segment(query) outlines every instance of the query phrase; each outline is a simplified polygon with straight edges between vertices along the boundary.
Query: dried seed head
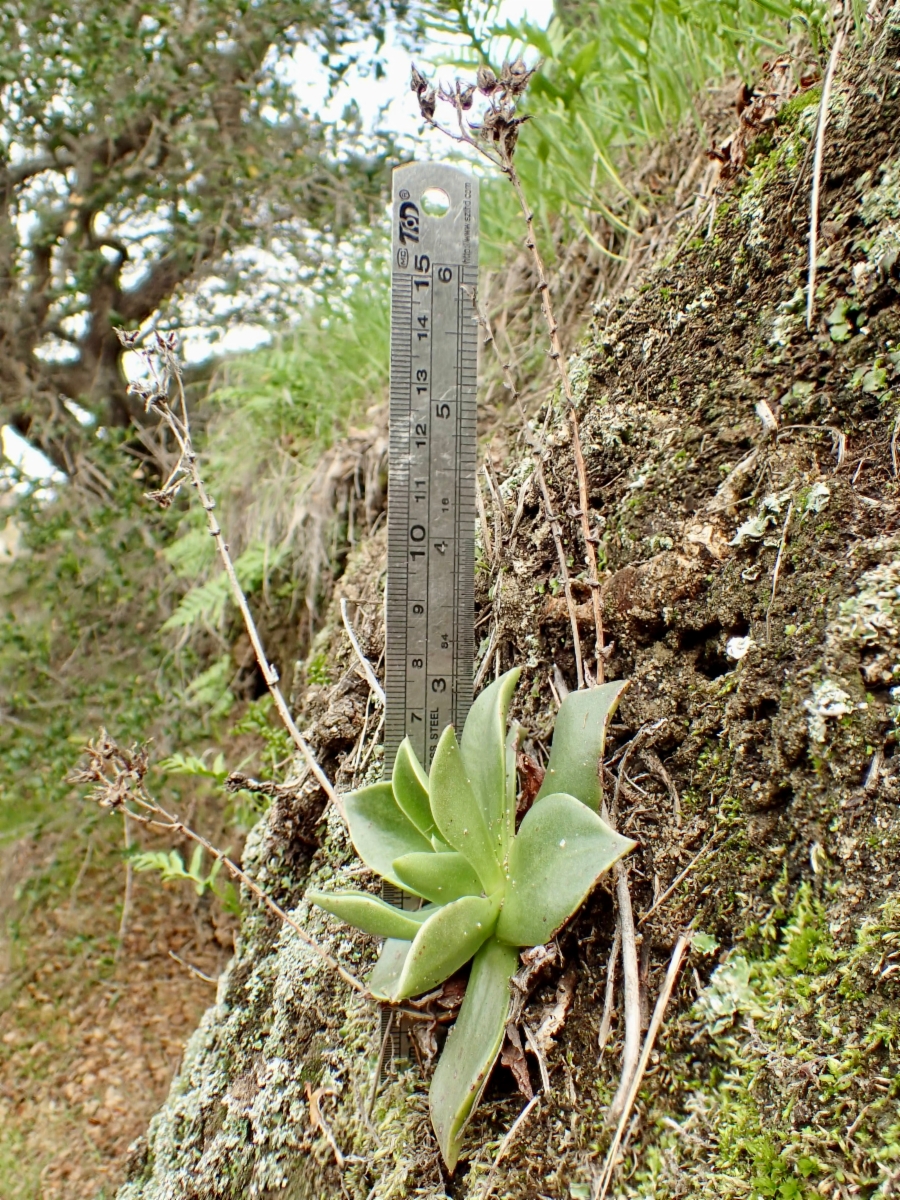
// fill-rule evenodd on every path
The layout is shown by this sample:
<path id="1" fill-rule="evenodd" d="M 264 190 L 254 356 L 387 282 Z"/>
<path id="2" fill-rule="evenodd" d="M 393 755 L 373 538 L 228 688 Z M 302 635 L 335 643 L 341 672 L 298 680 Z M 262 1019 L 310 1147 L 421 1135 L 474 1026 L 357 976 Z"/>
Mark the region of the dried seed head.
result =
<path id="1" fill-rule="evenodd" d="M 140 336 L 140 330 L 128 331 L 121 328 L 116 328 L 115 331 L 120 343 L 125 349 L 134 350 Z"/>
<path id="2" fill-rule="evenodd" d="M 428 86 L 427 81 L 423 75 L 418 70 L 414 64 L 411 68 L 411 77 L 410 86 L 411 90 L 419 96 L 426 91 Z"/>
<path id="3" fill-rule="evenodd" d="M 433 120 L 436 109 L 436 94 L 433 88 L 419 94 L 419 105 L 422 116 L 427 120 Z"/>
<path id="4" fill-rule="evenodd" d="M 468 110 L 472 108 L 475 91 L 475 86 L 471 85 L 462 89 L 459 93 L 459 102 L 463 110 Z"/>
<path id="5" fill-rule="evenodd" d="M 498 83 L 496 76 L 489 66 L 479 66 L 476 77 L 478 90 L 482 92 L 485 96 L 489 96 L 496 90 Z"/>

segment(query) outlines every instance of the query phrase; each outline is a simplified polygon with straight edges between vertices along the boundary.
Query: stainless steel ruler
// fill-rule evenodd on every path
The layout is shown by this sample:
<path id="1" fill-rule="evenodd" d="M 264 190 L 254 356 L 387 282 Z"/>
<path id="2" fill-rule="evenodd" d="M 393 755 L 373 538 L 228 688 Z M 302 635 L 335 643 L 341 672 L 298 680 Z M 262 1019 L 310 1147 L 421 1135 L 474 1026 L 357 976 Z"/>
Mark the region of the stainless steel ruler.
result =
<path id="1" fill-rule="evenodd" d="M 468 172 L 440 163 L 416 163 L 396 168 L 393 173 L 390 443 L 389 455 L 385 766 L 388 778 L 398 746 L 407 734 L 427 770 L 441 733 L 451 722 L 460 732 L 472 700 L 474 645 L 474 556 L 476 436 L 477 333 L 472 295 L 477 283 L 478 245 L 478 183 Z"/>

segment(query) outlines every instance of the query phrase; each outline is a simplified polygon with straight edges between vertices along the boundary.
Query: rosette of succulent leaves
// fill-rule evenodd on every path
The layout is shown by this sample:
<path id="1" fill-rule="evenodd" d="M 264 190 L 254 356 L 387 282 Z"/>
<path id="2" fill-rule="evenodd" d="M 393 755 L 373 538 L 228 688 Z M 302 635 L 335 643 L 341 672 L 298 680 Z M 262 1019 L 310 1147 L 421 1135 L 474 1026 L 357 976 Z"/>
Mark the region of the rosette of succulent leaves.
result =
<path id="1" fill-rule="evenodd" d="M 507 728 L 507 713 L 520 671 L 514 668 L 481 693 L 470 710 L 460 743 L 451 725 L 441 735 L 428 776 L 406 739 L 396 755 L 391 781 L 365 787 L 344 797 L 351 839 L 362 861 L 386 881 L 421 901 L 417 911 L 402 910 L 367 892 L 308 892 L 308 900 L 359 929 L 387 939 L 367 985 L 373 997 L 394 1004 L 431 991 L 473 959 L 463 1003 L 434 1072 L 430 1093 L 431 1117 L 444 1160 L 451 1171 L 457 1163 L 464 1130 L 501 1049 L 510 1003 L 509 981 L 517 969 L 519 949 L 546 943 L 576 913 L 603 873 L 636 844 L 613 831 L 597 813 L 601 798 L 597 765 L 603 753 L 607 723 L 626 684 L 616 682 L 567 695 L 558 713 L 546 776 L 534 803 L 516 830 L 516 753 L 522 727 Z"/>

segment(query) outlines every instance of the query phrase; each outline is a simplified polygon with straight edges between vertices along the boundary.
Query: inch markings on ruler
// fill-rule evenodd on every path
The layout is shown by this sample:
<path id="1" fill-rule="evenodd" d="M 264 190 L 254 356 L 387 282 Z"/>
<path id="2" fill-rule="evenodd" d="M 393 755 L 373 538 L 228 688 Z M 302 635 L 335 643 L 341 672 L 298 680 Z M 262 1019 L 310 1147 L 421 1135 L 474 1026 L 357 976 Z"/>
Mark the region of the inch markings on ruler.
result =
<path id="1" fill-rule="evenodd" d="M 443 164 L 417 163 L 395 168 L 393 175 L 390 441 L 389 458 L 385 769 L 388 779 L 399 744 L 408 735 L 421 762 L 428 770 L 441 732 L 450 723 L 460 732 L 472 700 L 474 645 L 474 566 L 477 340 L 471 295 L 478 281 L 478 183 L 469 173 Z"/>

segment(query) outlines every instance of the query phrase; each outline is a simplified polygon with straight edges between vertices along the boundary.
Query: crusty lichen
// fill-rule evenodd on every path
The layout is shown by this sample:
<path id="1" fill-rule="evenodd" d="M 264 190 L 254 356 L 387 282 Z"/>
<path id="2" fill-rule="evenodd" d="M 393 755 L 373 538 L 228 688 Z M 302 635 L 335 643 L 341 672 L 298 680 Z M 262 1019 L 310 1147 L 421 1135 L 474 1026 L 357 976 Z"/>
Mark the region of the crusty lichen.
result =
<path id="1" fill-rule="evenodd" d="M 898 554 L 884 527 L 899 511 L 890 460 L 892 362 L 866 391 L 878 346 L 900 340 L 900 293 L 882 269 L 877 290 L 856 289 L 851 273 L 866 195 L 883 183 L 900 109 L 893 64 L 900 56 L 900 35 L 884 35 L 882 69 L 864 62 L 865 88 L 842 81 L 828 144 L 840 178 L 824 192 L 822 216 L 828 252 L 819 326 L 808 332 L 798 299 L 806 272 L 806 216 L 785 217 L 815 116 L 815 96 L 784 121 L 776 147 L 717 220 L 715 239 L 699 239 L 660 267 L 642 292 L 605 303 L 594 341 L 578 356 L 579 404 L 601 561 L 609 675 L 631 678 L 609 745 L 614 754 L 641 724 L 662 722 L 655 747 L 680 795 L 681 826 L 672 818 L 672 797 L 645 762 L 633 762 L 623 805 L 640 844 L 631 882 L 639 913 L 686 870 L 683 880 L 641 929 L 649 999 L 656 992 L 677 931 L 696 919 L 704 934 L 682 978 L 641 1094 L 616 1194 L 646 1197 L 887 1197 L 900 1181 L 897 1058 L 900 844 L 895 757 Z M 498 1071 L 471 1126 L 465 1162 L 451 1185 L 443 1179 L 427 1117 L 426 1077 L 412 1069 L 380 1091 L 370 1122 L 365 1115 L 379 1046 L 377 1012 L 339 983 L 298 940 L 250 906 L 237 955 L 134 1164 L 121 1200 L 289 1196 L 300 1200 L 480 1197 L 497 1148 L 523 1105 L 507 1073 Z M 600 891 L 561 940 L 576 979 L 572 1011 L 548 1058 L 553 1092 L 534 1110 L 496 1177 L 498 1199 L 588 1198 L 609 1140 L 604 1111 L 617 1082 L 619 1025 L 601 1058 L 597 1036 L 614 922 L 610 898 Z M 575 677 L 569 627 L 551 532 L 534 487 L 527 491 L 514 538 L 510 529 L 528 468 L 520 462 L 502 490 L 505 559 L 477 576 L 478 620 L 495 622 L 501 654 L 530 664 L 518 714 L 538 742 L 551 725 L 548 676 Z M 273 810 L 248 844 L 247 867 L 292 908 L 317 938 L 363 976 L 375 948 L 300 900 L 311 879 L 339 881 L 358 869 L 335 811 L 315 827 L 321 849 L 301 860 Z M 563 413 L 554 414 L 544 464 L 575 576 L 581 561 L 574 473 Z M 785 535 L 786 503 L 762 536 L 727 544 L 763 496 L 786 492 L 796 503 Z M 321 680 L 343 677 L 339 616 L 316 644 Z M 307 1083 L 345 1161 L 342 1174 L 323 1128 L 312 1128 Z M 558 975 L 539 989 L 529 1021 L 555 1002 Z M 779 422 L 779 437 L 764 434 L 754 406 L 764 399 Z M 576 584 L 583 631 L 593 627 L 589 589 Z M 365 692 L 342 736 L 349 745 L 362 726 Z M 372 556 L 345 584 L 353 596 L 375 568 Z M 827 506 L 806 505 L 818 484 L 828 488 Z M 889 209 L 863 231 L 876 238 Z M 747 639 L 747 652 L 736 660 L 727 648 Z M 826 318 L 845 299 L 841 321 Z M 320 699 L 327 685 L 307 680 Z"/>

